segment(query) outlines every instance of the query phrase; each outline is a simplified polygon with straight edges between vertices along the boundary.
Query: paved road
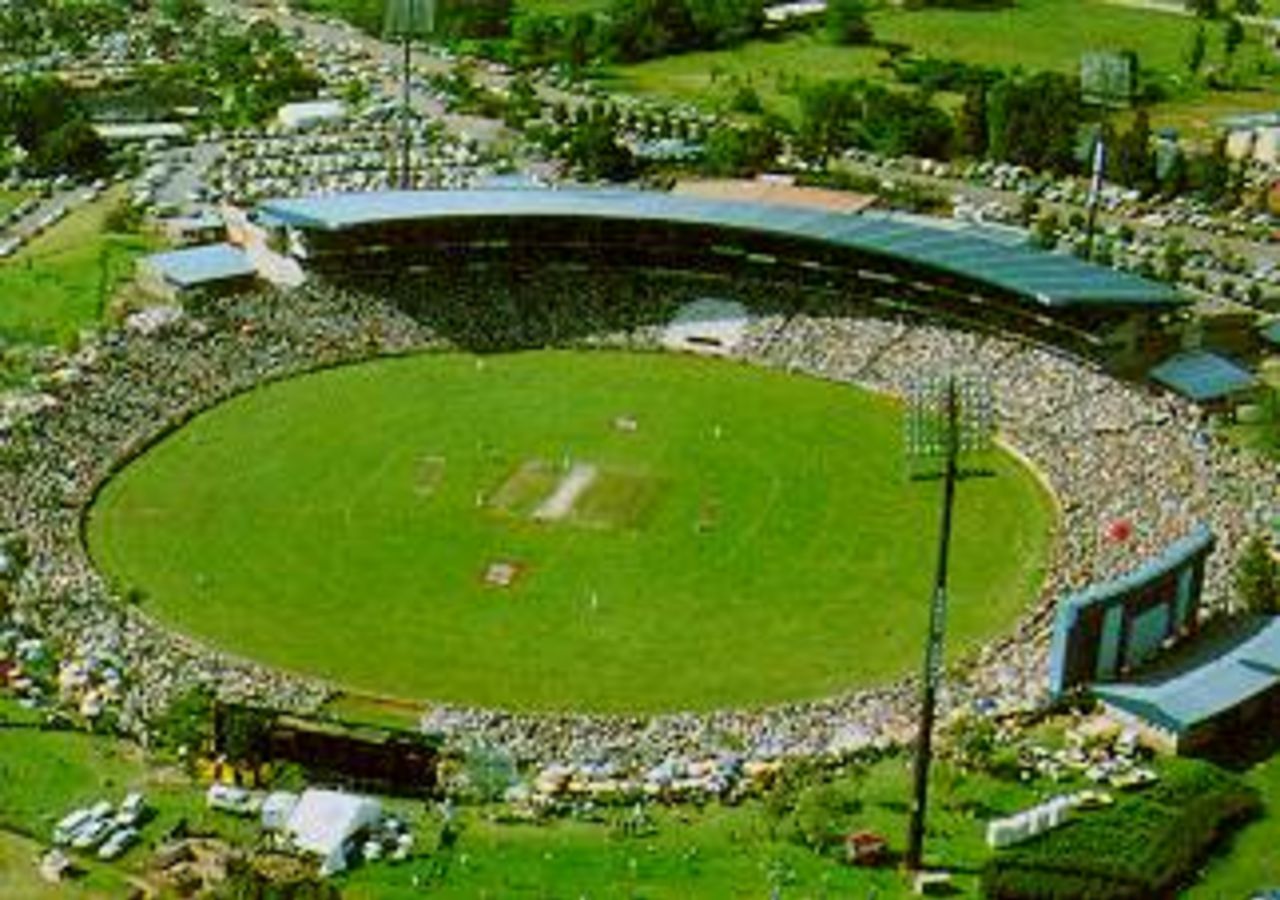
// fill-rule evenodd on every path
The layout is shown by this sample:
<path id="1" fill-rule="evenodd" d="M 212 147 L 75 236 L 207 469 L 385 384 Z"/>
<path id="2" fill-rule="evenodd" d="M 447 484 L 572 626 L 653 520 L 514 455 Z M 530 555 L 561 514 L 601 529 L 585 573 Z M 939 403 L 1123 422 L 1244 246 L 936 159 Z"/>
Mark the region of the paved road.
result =
<path id="1" fill-rule="evenodd" d="M 76 186 L 69 189 L 56 191 L 47 198 L 42 200 L 29 212 L 10 225 L 0 230 L 0 245 L 15 237 L 21 238 L 24 244 L 32 237 L 49 225 L 95 197 L 98 192 L 87 186 Z"/>

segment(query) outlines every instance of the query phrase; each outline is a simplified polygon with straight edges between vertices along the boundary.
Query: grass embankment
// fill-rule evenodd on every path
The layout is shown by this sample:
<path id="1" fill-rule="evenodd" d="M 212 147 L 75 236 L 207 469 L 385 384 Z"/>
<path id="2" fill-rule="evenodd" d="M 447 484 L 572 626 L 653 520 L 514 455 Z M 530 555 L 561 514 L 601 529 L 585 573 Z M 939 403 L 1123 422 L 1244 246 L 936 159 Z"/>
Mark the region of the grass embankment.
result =
<path id="1" fill-rule="evenodd" d="M 597 898 L 784 897 L 909 897 L 909 888 L 896 868 L 858 869 L 840 864 L 837 855 L 822 856 L 793 839 L 796 817 L 771 813 L 764 801 L 752 800 L 735 807 L 650 808 L 653 830 L 644 836 L 626 837 L 619 826 L 632 815 L 630 809 L 600 810 L 597 821 L 564 821 L 543 825 L 500 825 L 471 810 L 464 813 L 462 833 L 453 849 L 399 868 L 373 867 L 358 870 L 344 880 L 344 895 L 356 900 L 397 900 L 414 896 L 413 877 L 430 886 L 431 895 L 452 898 L 578 896 Z M 976 873 L 986 858 L 983 823 L 975 817 L 1010 813 L 1033 801 L 1035 789 L 978 775 L 959 775 L 940 765 L 932 799 L 927 860 L 953 868 L 961 896 L 977 895 Z M 872 764 L 864 774 L 837 779 L 841 795 L 856 797 L 855 810 L 831 816 L 838 829 L 869 829 L 883 834 L 895 850 L 902 848 L 907 826 L 907 801 L 910 791 L 910 761 L 904 756 Z"/>
<path id="2" fill-rule="evenodd" d="M 585 896 L 596 898 L 779 897 L 908 897 L 907 885 L 894 869 L 855 870 L 796 842 L 797 826 L 826 822 L 837 831 L 868 829 L 882 833 L 900 851 L 906 831 L 911 774 L 908 756 L 888 758 L 836 778 L 837 809 L 817 819 L 796 814 L 795 804 L 749 800 L 734 806 L 649 807 L 646 825 L 630 837 L 623 825 L 633 817 L 630 809 L 599 808 L 585 820 L 562 820 L 540 825 L 498 823 L 491 807 L 460 807 L 455 841 L 441 845 L 438 812 L 420 802 L 386 800 L 386 807 L 411 825 L 416 839 L 414 857 L 406 863 L 365 865 L 338 879 L 343 896 L 356 900 L 396 900 L 429 895 L 449 898 Z M 0 896 L 37 900 L 47 897 L 118 897 L 127 894 L 127 880 L 141 876 L 150 850 L 181 817 L 192 834 L 222 835 L 245 847 L 255 843 L 256 824 L 204 809 L 199 788 L 176 772 L 147 764 L 135 747 L 109 738 L 12 726 L 23 718 L 12 701 L 0 698 L 0 754 Z M 977 873 L 989 855 L 983 840 L 987 819 L 1007 815 L 1077 785 L 1021 782 L 959 772 L 944 762 L 934 765 L 926 862 L 953 870 L 960 896 L 978 895 Z M 76 855 L 88 874 L 73 885 L 50 889 L 37 881 L 32 857 L 47 844 L 53 823 L 68 810 L 104 798 L 116 801 L 129 789 L 143 789 L 157 816 L 144 828 L 142 844 L 110 866 Z M 1280 760 L 1279 756 L 1253 770 L 1247 779 L 1259 788 L 1271 814 L 1244 828 L 1210 861 L 1203 881 L 1185 895 L 1191 900 L 1235 900 L 1262 886 L 1280 884 L 1280 869 L 1272 851 L 1280 837 Z"/>
<path id="3" fill-rule="evenodd" d="M 841 385 L 733 364 L 656 354 L 532 352 L 505 356 L 424 355 L 339 369 L 261 388 L 204 415 L 156 447 L 105 486 L 88 528 L 94 555 L 121 584 L 142 588 L 146 609 L 177 628 L 279 667 L 310 671 L 365 692 L 517 708 L 644 711 L 750 705 L 820 695 L 913 672 L 925 623 L 939 490 L 905 478 L 901 419 L 890 401 Z M 949 640 L 954 654 L 1004 629 L 1038 588 L 1052 513 L 1036 479 L 1003 455 L 995 477 L 966 483 L 958 505 Z M 595 464 L 601 473 L 564 521 L 539 521 L 502 503 L 533 464 L 567 473 L 566 462 Z M 516 565 L 509 588 L 484 583 L 492 563 Z"/>
<path id="4" fill-rule="evenodd" d="M 47 344 L 66 341 L 101 318 L 104 308 L 116 287 L 133 275 L 134 260 L 155 247 L 155 240 L 132 234 L 113 234 L 106 230 L 109 213 L 124 195 L 123 188 L 115 188 L 76 210 L 0 264 L 0 340 L 11 343 Z"/>
<path id="5" fill-rule="evenodd" d="M 1200 881 L 1184 895 L 1185 900 L 1230 900 L 1248 896 L 1265 888 L 1280 888 L 1280 856 L 1275 851 L 1280 845 L 1280 754 L 1252 768 L 1245 779 L 1260 791 L 1265 810 L 1263 816 L 1245 827 L 1210 860 Z"/>
<path id="6" fill-rule="evenodd" d="M 452 847 L 439 847 L 440 821 L 435 811 L 417 802 L 387 800 L 387 807 L 412 825 L 416 838 L 415 857 L 407 863 L 366 865 L 337 881 L 345 896 L 357 900 L 390 900 L 421 896 L 426 887 L 432 896 L 466 898 L 539 896 L 646 897 L 650 898 L 768 896 L 775 885 L 783 897 L 909 896 L 899 874 L 892 870 L 857 870 L 818 855 L 791 839 L 795 819 L 770 813 L 763 801 L 751 800 L 737 806 L 655 808 L 643 836 L 625 837 L 619 824 L 632 816 L 629 809 L 601 809 L 596 821 L 562 821 L 541 825 L 506 825 L 492 821 L 490 808 L 463 807 L 457 812 L 461 831 Z M 254 822 L 204 810 L 199 788 L 175 773 L 148 767 L 131 745 L 89 735 L 0 726 L 0 896 L 37 900 L 52 896 L 118 897 L 127 894 L 126 878 L 140 876 L 150 849 L 181 816 L 192 834 L 222 834 L 250 846 L 258 829 Z M 109 866 L 76 856 L 89 872 L 73 889 L 48 890 L 37 882 L 31 856 L 47 843 L 54 822 L 72 808 L 105 798 L 118 802 L 128 788 L 144 790 L 158 815 L 143 830 L 143 843 Z M 977 887 L 972 874 L 984 860 L 983 824 L 972 815 L 977 803 L 985 815 L 1012 812 L 1035 797 L 1034 789 L 981 776 L 959 776 L 940 766 L 931 807 L 929 857 L 961 870 L 957 884 L 969 894 Z M 859 807 L 833 819 L 842 827 L 873 828 L 900 848 L 905 833 L 910 775 L 909 761 L 904 757 L 880 761 L 859 776 L 843 779 L 843 796 L 855 796 Z M 0 721 L 14 707 L 0 699 Z"/>
<path id="7" fill-rule="evenodd" d="M 4 190 L 0 189 L 0 217 L 4 216 L 21 204 L 30 195 L 21 191 Z"/>
<path id="8" fill-rule="evenodd" d="M 118 804 L 129 790 L 142 790 L 154 815 L 143 828 L 142 847 L 150 847 L 182 819 L 197 833 L 218 833 L 249 841 L 257 829 L 252 823 L 207 811 L 201 793 L 178 771 L 149 765 L 139 747 L 117 739 L 71 731 L 47 731 L 37 727 L 37 718 L 18 707 L 11 699 L 0 697 L 0 897 L 26 900 L 51 896 L 118 898 L 130 894 L 124 880 L 137 873 L 145 853 L 136 846 L 115 865 L 105 865 L 84 854 L 76 854 L 76 862 L 87 873 L 71 887 L 50 892 L 38 878 L 32 855 L 49 847 L 55 822 L 74 809 L 103 800 Z"/>

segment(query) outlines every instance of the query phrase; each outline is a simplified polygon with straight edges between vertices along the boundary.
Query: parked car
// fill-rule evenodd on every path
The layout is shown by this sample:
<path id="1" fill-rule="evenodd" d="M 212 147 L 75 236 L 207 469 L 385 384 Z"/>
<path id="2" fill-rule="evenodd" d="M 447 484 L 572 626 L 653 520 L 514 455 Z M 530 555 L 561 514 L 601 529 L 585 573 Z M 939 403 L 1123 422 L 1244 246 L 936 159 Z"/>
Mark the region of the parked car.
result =
<path id="1" fill-rule="evenodd" d="M 71 847 L 80 850 L 92 849 L 102 842 L 114 828 L 113 822 L 106 817 L 90 819 L 80 828 L 71 840 Z"/>
<path id="2" fill-rule="evenodd" d="M 99 859 L 107 861 L 116 859 L 138 839 L 138 830 L 131 827 L 123 827 L 113 831 L 99 849 L 97 855 Z"/>

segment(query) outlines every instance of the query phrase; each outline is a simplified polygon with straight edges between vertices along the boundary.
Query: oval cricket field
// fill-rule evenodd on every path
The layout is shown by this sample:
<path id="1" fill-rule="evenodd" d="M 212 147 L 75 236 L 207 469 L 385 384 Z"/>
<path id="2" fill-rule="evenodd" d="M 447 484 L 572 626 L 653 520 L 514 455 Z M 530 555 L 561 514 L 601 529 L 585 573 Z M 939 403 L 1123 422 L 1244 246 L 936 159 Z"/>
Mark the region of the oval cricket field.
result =
<path id="1" fill-rule="evenodd" d="M 895 679 L 918 669 L 935 559 L 941 484 L 906 479 L 901 411 L 891 400 L 856 388 L 734 363 L 657 353 L 541 351 L 498 356 L 427 354 L 337 368 L 263 386 L 221 404 L 163 439 L 107 482 L 89 512 L 87 535 L 95 561 L 157 621 L 231 653 L 381 695 L 526 711 L 649 712 L 755 706 L 812 698 Z M 1006 630 L 1039 589 L 1049 550 L 1054 508 L 1036 476 L 1001 450 L 992 459 L 993 476 L 968 480 L 957 491 L 948 656 Z"/>

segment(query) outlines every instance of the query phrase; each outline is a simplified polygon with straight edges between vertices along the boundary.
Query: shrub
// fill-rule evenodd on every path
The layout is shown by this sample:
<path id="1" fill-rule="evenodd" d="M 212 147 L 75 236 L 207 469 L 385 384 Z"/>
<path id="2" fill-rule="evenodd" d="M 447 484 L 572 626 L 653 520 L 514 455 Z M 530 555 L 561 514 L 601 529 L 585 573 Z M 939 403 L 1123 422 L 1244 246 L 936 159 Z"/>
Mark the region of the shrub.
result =
<path id="1" fill-rule="evenodd" d="M 1280 612 L 1280 568 L 1272 557 L 1266 538 L 1256 533 L 1250 539 L 1237 563 L 1235 577 L 1235 587 L 1242 605 L 1251 613 L 1268 615 Z"/>
<path id="2" fill-rule="evenodd" d="M 851 825 L 851 816 L 861 810 L 861 803 L 852 784 L 818 784 L 801 792 L 797 800 L 791 818 L 791 836 L 794 841 L 820 853 L 838 841 Z"/>
<path id="3" fill-rule="evenodd" d="M 1225 830 L 1258 812 L 1261 805 L 1256 791 L 1235 777 L 1206 763 L 1176 760 L 1164 775 L 1164 781 L 1141 796 L 1127 799 L 1111 809 L 1085 815 L 1068 825 L 991 857 L 982 873 L 985 895 L 1006 900 L 1070 900 L 1076 898 L 1115 900 L 1157 897 L 1170 894 L 1195 868 L 1207 850 Z"/>

